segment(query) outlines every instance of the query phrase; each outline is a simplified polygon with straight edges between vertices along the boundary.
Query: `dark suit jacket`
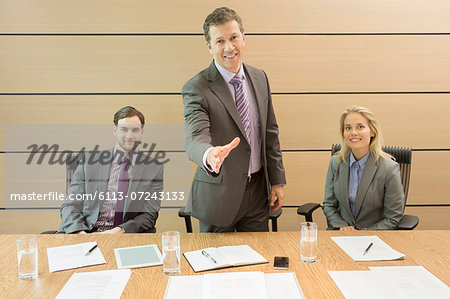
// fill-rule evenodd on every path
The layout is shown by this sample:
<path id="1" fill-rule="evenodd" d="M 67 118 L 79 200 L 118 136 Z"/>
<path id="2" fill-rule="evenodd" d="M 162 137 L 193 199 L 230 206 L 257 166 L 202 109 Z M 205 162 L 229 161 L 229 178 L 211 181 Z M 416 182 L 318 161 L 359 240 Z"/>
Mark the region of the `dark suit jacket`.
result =
<path id="1" fill-rule="evenodd" d="M 112 157 L 113 149 L 110 150 L 86 154 L 85 163 L 79 165 L 74 173 L 71 184 L 67 192 L 66 198 L 60 209 L 60 213 L 62 220 L 58 233 L 71 233 L 82 230 L 92 230 L 98 218 L 103 203 L 107 197 L 106 194 L 112 160 L 104 166 L 102 163 L 96 163 L 91 166 L 89 162 L 91 154 L 96 156 L 94 158 L 101 156 L 105 152 L 109 152 L 109 156 Z M 163 190 L 163 165 L 159 165 L 152 163 L 146 165 L 143 163 L 136 163 L 133 167 L 128 193 L 124 203 L 123 223 L 120 226 L 124 228 L 125 232 L 130 233 L 148 232 L 153 230 L 157 219 L 160 205 L 160 201 L 149 198 L 155 192 L 159 192 Z M 93 200 L 71 200 L 69 196 L 74 196 L 78 194 L 86 194 L 94 196 Z M 143 153 L 138 153 L 138 155 L 143 155 Z M 101 199 L 103 195 L 104 200 Z"/>
<path id="2" fill-rule="evenodd" d="M 326 181 L 325 196 L 323 206 L 323 210 L 327 218 L 329 228 L 338 228 L 348 226 L 353 226 L 358 229 L 377 230 L 384 230 L 395 229 L 402 218 L 404 209 L 404 194 L 401 182 L 399 167 L 397 163 L 388 158 L 380 157 L 376 164 L 373 155 L 369 155 L 355 199 L 355 216 L 351 213 L 348 196 L 349 162 L 349 157 L 345 158 L 346 163 L 337 161 L 337 154 L 331 158 Z"/>
<path id="3" fill-rule="evenodd" d="M 248 174 L 250 155 L 250 146 L 232 95 L 226 83 L 218 71 L 213 61 L 210 66 L 189 80 L 183 87 L 182 92 L 183 96 L 186 140 L 185 147 L 189 157 L 198 167 L 195 173 L 187 206 L 188 211 L 192 208 L 192 215 L 204 222 L 221 227 L 230 225 L 236 217 L 242 201 Z M 260 118 L 261 147 L 263 170 L 267 184 L 267 192 L 271 185 L 277 185 L 286 183 L 278 135 L 278 127 L 273 109 L 271 95 L 267 77 L 263 71 L 244 64 L 245 73 L 253 87 Z M 236 137 L 240 137 L 241 141 L 237 148 L 233 149 L 225 160 L 218 176 L 214 176 L 204 167 L 202 157 L 208 147 L 228 144 Z"/>

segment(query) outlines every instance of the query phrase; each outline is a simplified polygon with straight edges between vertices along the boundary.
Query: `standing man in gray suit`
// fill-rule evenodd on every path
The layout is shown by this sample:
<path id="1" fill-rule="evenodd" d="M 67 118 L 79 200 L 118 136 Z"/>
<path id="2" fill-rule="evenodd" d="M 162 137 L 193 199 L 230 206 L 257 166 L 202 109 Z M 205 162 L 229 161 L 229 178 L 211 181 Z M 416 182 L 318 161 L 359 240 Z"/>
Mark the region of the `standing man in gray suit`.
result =
<path id="1" fill-rule="evenodd" d="M 264 71 L 242 63 L 245 43 L 245 36 L 241 19 L 234 10 L 224 7 L 216 9 L 206 17 L 203 27 L 206 44 L 214 59 L 210 66 L 189 80 L 182 88 L 184 109 L 186 140 L 185 147 L 189 157 L 198 167 L 195 174 L 186 210 L 199 219 L 201 232 L 268 231 L 268 220 L 270 206 L 274 212 L 281 208 L 284 196 L 283 187 L 286 183 L 285 174 L 278 136 L 278 127 L 273 109 L 271 95 L 267 77 Z"/>
<path id="2" fill-rule="evenodd" d="M 64 202 L 61 207 L 60 212 L 62 220 L 58 233 L 124 233 L 154 232 L 160 206 L 159 194 L 163 189 L 163 165 L 156 160 L 151 160 L 146 153 L 137 150 L 144 131 L 145 118 L 141 112 L 131 106 L 125 106 L 115 113 L 113 133 L 116 141 L 115 147 L 108 150 L 92 152 L 86 155 L 75 171 Z"/>

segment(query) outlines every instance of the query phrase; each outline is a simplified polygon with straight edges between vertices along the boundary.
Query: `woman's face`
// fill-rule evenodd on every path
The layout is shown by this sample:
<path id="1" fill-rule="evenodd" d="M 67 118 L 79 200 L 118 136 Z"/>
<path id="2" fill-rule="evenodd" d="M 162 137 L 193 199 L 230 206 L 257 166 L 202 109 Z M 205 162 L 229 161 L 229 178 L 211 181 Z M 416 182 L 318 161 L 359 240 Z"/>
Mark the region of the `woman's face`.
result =
<path id="1" fill-rule="evenodd" d="M 353 112 L 348 114 L 344 120 L 344 131 L 343 133 L 345 142 L 351 149 L 354 156 L 358 160 L 365 156 L 369 152 L 371 136 L 372 137 L 376 136 L 371 130 L 368 121 L 361 113 Z"/>

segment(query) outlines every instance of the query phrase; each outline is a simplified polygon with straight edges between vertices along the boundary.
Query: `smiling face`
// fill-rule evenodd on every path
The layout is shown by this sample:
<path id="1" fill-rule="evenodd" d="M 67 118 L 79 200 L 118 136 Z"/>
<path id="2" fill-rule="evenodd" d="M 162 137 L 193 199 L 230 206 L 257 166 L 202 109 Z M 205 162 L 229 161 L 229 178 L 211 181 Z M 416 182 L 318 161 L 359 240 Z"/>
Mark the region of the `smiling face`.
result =
<path id="1" fill-rule="evenodd" d="M 240 31 L 239 24 L 234 20 L 217 26 L 211 26 L 209 30 L 210 38 L 210 42 L 207 42 L 207 45 L 216 62 L 221 66 L 234 73 L 238 72 L 242 63 L 243 50 L 245 45 L 245 35 Z"/>
<path id="2" fill-rule="evenodd" d="M 368 120 L 361 114 L 356 112 L 352 112 L 347 115 L 344 120 L 343 135 L 345 142 L 350 148 L 353 154 L 358 161 L 363 157 L 369 152 L 370 146 L 371 137 L 374 137 L 375 135 L 370 128 Z"/>
<path id="3" fill-rule="evenodd" d="M 116 148 L 122 151 L 126 154 L 132 150 L 135 146 L 135 143 L 141 141 L 144 130 L 141 125 L 141 122 L 138 116 L 131 116 L 133 117 L 128 117 L 120 119 L 117 124 L 113 129 L 113 133 L 115 137 L 116 141 Z M 137 144 L 136 147 L 137 150 Z"/>

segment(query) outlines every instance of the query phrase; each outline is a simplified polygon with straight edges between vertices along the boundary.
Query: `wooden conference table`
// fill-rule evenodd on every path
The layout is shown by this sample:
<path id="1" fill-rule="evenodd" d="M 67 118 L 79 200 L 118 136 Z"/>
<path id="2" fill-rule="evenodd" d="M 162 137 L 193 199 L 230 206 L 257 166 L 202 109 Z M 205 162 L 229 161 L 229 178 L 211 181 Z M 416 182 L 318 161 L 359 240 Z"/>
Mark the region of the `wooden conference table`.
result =
<path id="1" fill-rule="evenodd" d="M 329 270 L 343 271 L 348 270 L 367 270 L 371 266 L 410 266 L 419 265 L 423 266 L 446 284 L 450 286 L 450 230 L 432 231 L 410 231 L 352 232 L 319 231 L 318 244 L 318 262 L 311 264 L 301 263 L 299 253 L 299 232 L 253 233 L 199 234 L 181 234 L 181 252 L 215 246 L 249 244 L 271 262 L 266 264 L 224 269 L 213 272 L 247 271 L 282 272 L 284 270 L 272 270 L 274 256 L 290 256 L 290 271 L 294 271 L 306 298 L 342 298 L 343 296 L 327 272 Z M 38 235 L 38 278 L 30 281 L 18 279 L 16 247 L 16 239 L 18 235 L 0 235 L 0 258 L 1 262 L 0 281 L 0 298 L 54 298 L 59 292 L 74 272 L 81 272 L 117 269 L 113 248 L 151 244 L 157 244 L 161 251 L 161 234 L 157 234 L 95 235 Z M 407 255 L 404 260 L 377 262 L 355 262 L 340 249 L 329 237 L 334 236 L 348 236 L 351 235 L 377 235 L 394 249 Z M 106 264 L 52 273 L 49 272 L 46 248 L 50 247 L 80 243 L 96 240 L 107 262 Z M 168 278 L 162 271 L 162 266 L 155 266 L 136 269 L 132 269 L 132 274 L 121 298 L 163 298 Z M 181 262 L 181 275 L 191 275 L 195 274 L 183 256 Z"/>

